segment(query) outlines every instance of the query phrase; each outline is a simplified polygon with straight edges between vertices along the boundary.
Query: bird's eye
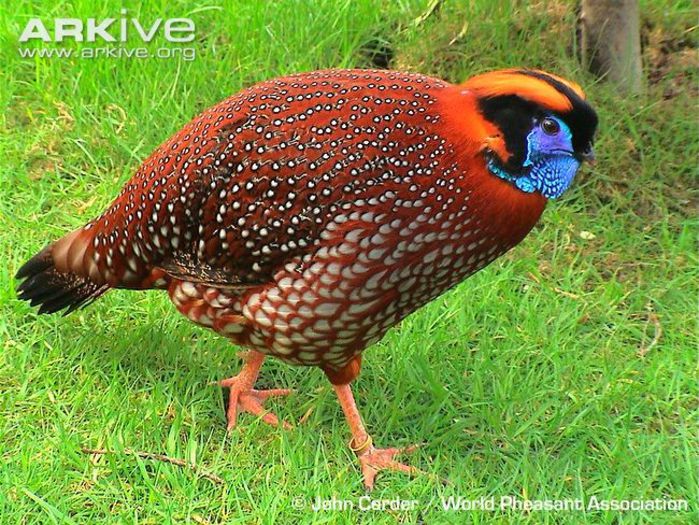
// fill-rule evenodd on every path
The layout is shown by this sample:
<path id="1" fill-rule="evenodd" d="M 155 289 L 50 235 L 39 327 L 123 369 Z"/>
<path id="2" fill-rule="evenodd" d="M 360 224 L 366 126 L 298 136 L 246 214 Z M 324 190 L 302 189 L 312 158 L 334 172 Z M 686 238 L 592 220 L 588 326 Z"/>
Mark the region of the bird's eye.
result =
<path id="1" fill-rule="evenodd" d="M 559 132 L 560 128 L 559 124 L 554 118 L 547 117 L 542 120 L 540 125 L 542 130 L 549 135 L 554 135 Z"/>

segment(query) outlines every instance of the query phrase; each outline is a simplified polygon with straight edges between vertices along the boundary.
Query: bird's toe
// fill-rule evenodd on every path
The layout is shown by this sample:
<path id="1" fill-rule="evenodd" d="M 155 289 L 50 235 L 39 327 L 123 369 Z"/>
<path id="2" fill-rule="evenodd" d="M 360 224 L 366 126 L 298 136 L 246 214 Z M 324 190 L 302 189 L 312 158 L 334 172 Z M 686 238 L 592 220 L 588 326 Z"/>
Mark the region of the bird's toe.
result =
<path id="1" fill-rule="evenodd" d="M 259 390 L 254 389 L 242 390 L 238 388 L 234 384 L 230 387 L 227 411 L 227 429 L 230 431 L 236 427 L 238 414 L 245 412 L 261 417 L 262 421 L 273 426 L 280 426 L 287 430 L 293 427 L 285 421 L 280 421 L 278 417 L 273 413 L 264 408 L 264 402 L 271 397 L 277 397 L 291 394 L 294 391 L 290 389 L 281 389 Z"/>
<path id="2" fill-rule="evenodd" d="M 404 464 L 395 460 L 396 456 L 403 453 L 410 453 L 417 449 L 419 445 L 414 445 L 402 448 L 389 448 L 383 449 L 375 448 L 373 445 L 358 455 L 362 471 L 366 489 L 372 491 L 377 473 L 383 470 L 390 470 L 402 472 L 410 475 L 425 474 L 425 472 L 413 466 Z"/>

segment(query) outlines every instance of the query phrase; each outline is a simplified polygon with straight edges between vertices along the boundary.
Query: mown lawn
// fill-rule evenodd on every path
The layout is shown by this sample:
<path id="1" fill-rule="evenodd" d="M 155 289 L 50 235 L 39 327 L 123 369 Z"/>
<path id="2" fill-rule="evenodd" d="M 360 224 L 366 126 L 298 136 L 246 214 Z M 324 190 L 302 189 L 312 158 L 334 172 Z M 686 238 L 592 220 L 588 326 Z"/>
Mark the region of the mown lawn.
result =
<path id="1" fill-rule="evenodd" d="M 149 23 L 157 17 L 190 17 L 196 22 L 195 59 L 30 59 L 18 55 L 18 38 L 29 17 L 119 18 L 120 2 L 16 1 L 0 5 L 0 105 L 0 251 L 5 262 L 0 268 L 0 523 L 491 523 L 687 523 L 699 521 L 697 494 L 697 154 L 697 11 L 691 0 L 643 0 L 645 64 L 650 80 L 645 95 L 627 98 L 582 72 L 575 58 L 573 4 L 568 2 L 446 2 L 429 15 L 429 1 L 150 2 L 140 7 L 129 1 L 128 15 Z M 404 321 L 365 354 L 365 367 L 354 388 L 366 421 L 379 445 L 426 443 L 410 460 L 421 468 L 450 481 L 446 486 L 431 478 L 382 474 L 372 498 L 418 500 L 414 511 L 313 513 L 309 506 L 316 497 L 357 500 L 364 493 L 342 414 L 322 373 L 269 361 L 258 384 L 294 387 L 298 393 L 271 406 L 288 421 L 304 421 L 289 432 L 271 429 L 245 415 L 238 430 L 226 434 L 220 389 L 209 382 L 237 373 L 236 347 L 180 317 L 163 294 L 115 291 L 76 315 L 39 317 L 15 297 L 13 276 L 18 266 L 46 243 L 98 214 L 152 149 L 201 110 L 249 84 L 281 74 L 319 68 L 382 65 L 389 65 L 458 80 L 490 68 L 519 65 L 545 68 L 580 81 L 601 114 L 597 165 L 582 172 L 571 192 L 550 207 L 532 235 L 510 254 Z M 443 512 L 439 498 L 459 495 L 471 499 L 511 495 L 533 499 L 686 499 L 689 512 Z M 192 468 L 134 455 L 131 450 L 185 460 Z M 111 455 L 87 455 L 82 448 L 111 450 Z"/>

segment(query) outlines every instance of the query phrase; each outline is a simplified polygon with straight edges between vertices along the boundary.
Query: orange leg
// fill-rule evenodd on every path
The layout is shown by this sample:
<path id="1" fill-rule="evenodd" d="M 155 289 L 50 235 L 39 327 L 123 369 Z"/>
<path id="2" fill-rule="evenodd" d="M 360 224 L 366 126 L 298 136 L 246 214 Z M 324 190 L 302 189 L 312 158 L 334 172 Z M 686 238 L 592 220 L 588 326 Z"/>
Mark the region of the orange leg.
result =
<path id="1" fill-rule="evenodd" d="M 280 426 L 280 421 L 276 415 L 263 409 L 264 402 L 269 398 L 275 396 L 282 396 L 290 394 L 293 390 L 287 389 L 255 390 L 253 386 L 258 377 L 259 371 L 265 359 L 265 355 L 256 351 L 250 351 L 243 355 L 245 364 L 237 376 L 218 382 L 220 386 L 229 388 L 229 399 L 227 411 L 227 430 L 234 429 L 237 423 L 237 417 L 240 412 L 248 412 L 260 417 L 265 422 L 274 426 Z M 286 429 L 292 428 L 289 424 L 282 421 L 281 426 Z"/>
<path id="2" fill-rule="evenodd" d="M 374 447 L 372 439 L 364 427 L 349 384 L 344 385 L 333 385 L 352 434 L 352 438 L 349 446 L 358 456 L 364 478 L 365 487 L 369 490 L 373 488 L 376 475 L 380 470 L 394 470 L 412 474 L 423 473 L 419 469 L 396 461 L 394 457 L 400 453 L 414 451 L 418 446 L 413 446 L 402 448 L 395 448 L 379 449 Z"/>

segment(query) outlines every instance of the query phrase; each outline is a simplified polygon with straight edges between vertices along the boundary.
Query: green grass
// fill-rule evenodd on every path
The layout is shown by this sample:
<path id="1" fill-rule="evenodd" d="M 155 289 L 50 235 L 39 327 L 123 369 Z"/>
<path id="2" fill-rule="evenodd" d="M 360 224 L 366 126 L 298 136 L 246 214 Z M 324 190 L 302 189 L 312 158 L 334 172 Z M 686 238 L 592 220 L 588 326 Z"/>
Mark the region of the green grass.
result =
<path id="1" fill-rule="evenodd" d="M 1 78 L 0 93 L 0 252 L 5 263 L 0 270 L 0 523 L 491 523 L 688 523 L 697 521 L 697 349 L 696 164 L 698 152 L 696 14 L 691 1 L 643 1 L 647 72 L 655 80 L 641 97 L 625 97 L 582 72 L 574 56 L 574 13 L 566 2 L 448 2 L 421 24 L 413 22 L 428 9 L 427 2 L 170 2 L 128 3 L 130 15 L 148 23 L 157 17 L 191 16 L 197 24 L 196 60 L 76 59 L 24 59 L 17 54 L 17 38 L 29 17 L 119 17 L 120 2 L 20 1 L 0 7 Z M 15 296 L 13 275 L 19 265 L 45 244 L 99 213 L 148 153 L 201 109 L 258 80 L 300 70 L 368 65 L 372 49 L 392 48 L 394 65 L 458 81 L 485 69 L 515 65 L 542 67 L 579 80 L 601 115 L 597 165 L 583 171 L 566 197 L 550 206 L 536 230 L 510 254 L 404 321 L 365 354 L 365 367 L 354 389 L 365 419 L 379 445 L 426 443 L 410 460 L 419 467 L 451 481 L 446 487 L 431 478 L 381 474 L 373 498 L 418 499 L 416 511 L 311 513 L 308 506 L 315 496 L 355 500 L 364 493 L 355 459 L 346 446 L 348 432 L 330 386 L 319 370 L 292 368 L 272 360 L 265 367 L 258 385 L 294 387 L 298 393 L 271 406 L 288 421 L 307 420 L 289 432 L 274 430 L 243 414 L 240 429 L 226 435 L 220 389 L 208 383 L 235 373 L 241 364 L 231 343 L 179 317 L 162 293 L 112 292 L 90 308 L 69 317 L 39 317 Z M 690 512 L 442 512 L 438 497 L 451 495 L 471 498 L 508 495 L 533 498 L 687 499 Z M 224 479 L 223 485 L 197 475 L 193 469 L 129 455 L 126 449 L 181 458 Z M 82 447 L 113 449 L 113 455 L 94 457 L 80 452 Z M 295 497 L 307 505 L 294 509 Z"/>

